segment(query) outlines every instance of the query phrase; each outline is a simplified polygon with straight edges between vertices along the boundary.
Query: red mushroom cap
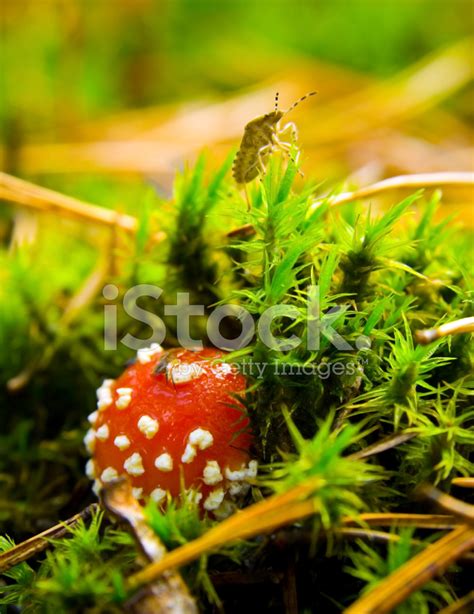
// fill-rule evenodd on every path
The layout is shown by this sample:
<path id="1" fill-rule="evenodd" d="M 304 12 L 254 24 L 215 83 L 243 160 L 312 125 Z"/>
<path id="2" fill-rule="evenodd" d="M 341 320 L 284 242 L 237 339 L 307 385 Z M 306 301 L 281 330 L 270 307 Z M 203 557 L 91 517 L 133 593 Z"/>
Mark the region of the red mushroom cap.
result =
<path id="1" fill-rule="evenodd" d="M 198 488 L 196 496 L 206 510 L 225 515 L 235 507 L 235 500 L 248 489 L 247 479 L 255 477 L 257 464 L 248 457 L 251 440 L 248 419 L 238 401 L 231 395 L 244 393 L 247 381 L 234 367 L 219 360 L 223 356 L 222 352 L 209 348 L 197 352 L 180 349 L 164 351 L 158 344 L 138 351 L 136 364 L 130 365 L 117 380 L 106 380 L 98 390 L 98 410 L 88 417 L 92 425 L 85 438 L 85 444 L 92 456 L 87 466 L 88 475 L 96 480 L 96 488 L 121 475 L 129 477 L 137 499 L 149 497 L 160 503 L 168 492 L 175 498 L 183 488 Z"/>

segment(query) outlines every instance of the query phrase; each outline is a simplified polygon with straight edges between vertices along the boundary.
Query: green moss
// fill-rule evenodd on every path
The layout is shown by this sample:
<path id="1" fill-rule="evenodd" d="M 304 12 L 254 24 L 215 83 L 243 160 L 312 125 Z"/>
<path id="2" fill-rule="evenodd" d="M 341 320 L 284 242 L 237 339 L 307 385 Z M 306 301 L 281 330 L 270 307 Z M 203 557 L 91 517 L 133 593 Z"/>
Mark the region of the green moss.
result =
<path id="1" fill-rule="evenodd" d="M 164 304 L 175 302 L 176 291 L 190 291 L 192 301 L 205 304 L 205 315 L 195 320 L 193 334 L 204 334 L 207 315 L 216 303 L 234 303 L 246 308 L 257 323 L 269 309 L 283 305 L 287 314 L 274 319 L 270 329 L 281 345 L 270 347 L 258 336 L 228 357 L 245 369 L 249 385 L 244 401 L 254 435 L 256 457 L 266 465 L 258 486 L 248 495 L 246 503 L 275 491 L 282 492 L 312 474 L 326 481 L 319 496 L 321 526 L 326 528 L 344 513 L 357 514 L 364 506 L 372 511 L 418 509 L 408 496 L 414 487 L 426 479 L 447 487 L 453 477 L 472 474 L 473 416 L 471 408 L 473 351 L 468 334 L 421 347 L 412 338 L 417 329 L 472 314 L 471 245 L 463 230 L 433 219 L 440 195 L 426 203 L 421 192 L 376 215 L 362 203 L 348 204 L 333 212 L 327 204 L 311 209 L 314 185 L 294 190 L 295 167 L 276 158 L 271 161 L 266 176 L 250 190 L 251 210 L 227 179 L 230 158 L 216 174 L 208 176 L 204 159 L 178 177 L 172 204 L 147 191 L 138 205 L 140 225 L 136 240 L 125 239 L 118 253 L 120 269 L 104 274 L 103 283 L 116 283 L 121 296 L 134 283 L 153 283 L 164 289 L 163 298 L 143 305 L 162 317 Z M 83 475 L 85 417 L 94 407 L 95 388 L 103 377 L 119 375 L 130 350 L 105 351 L 102 344 L 103 300 L 99 289 L 70 322 L 63 319 L 64 310 L 95 266 L 95 247 L 73 233 L 60 234 L 55 223 L 45 222 L 35 246 L 0 255 L 9 272 L 3 273 L 0 360 L 3 384 L 19 374 L 27 375 L 16 395 L 3 390 L 0 402 L 3 431 L 0 442 L 0 524 L 18 541 L 80 508 L 93 499 Z M 45 558 L 15 568 L 8 575 L 2 603 L 37 604 L 31 611 L 113 611 L 125 597 L 121 580 L 133 564 L 135 549 L 122 535 L 100 527 L 98 518 L 87 528 L 82 525 L 71 538 L 55 545 Z M 203 560 L 188 576 L 193 586 L 203 589 L 203 599 L 219 600 L 211 582 L 213 572 L 268 566 L 272 544 L 256 540 Z M 170 549 L 198 536 L 211 525 L 195 511 L 171 504 L 165 514 L 148 508 L 151 524 Z M 313 594 L 305 598 L 309 608 L 325 607 L 348 577 L 339 564 L 335 572 L 330 557 L 352 558 L 357 577 L 372 583 L 370 561 L 360 559 L 336 542 L 326 561 L 334 576 L 325 586 L 332 595 Z M 413 439 L 371 461 L 359 464 L 345 457 L 402 429 L 416 434 Z M 146 339 L 148 326 L 130 319 L 117 300 L 119 338 L 126 330 Z M 150 240 L 156 218 L 167 218 L 168 240 L 152 248 Z M 306 562 L 301 577 L 323 574 L 321 552 L 312 560 L 300 553 Z M 241 223 L 252 225 L 254 231 L 239 239 L 225 235 Z M 458 580 L 451 576 L 434 587 L 444 599 Z M 417 594 L 413 602 L 424 612 L 432 597 Z M 174 324 L 169 318 L 168 344 L 176 344 Z M 392 552 L 376 554 L 390 569 Z M 226 323 L 228 336 L 238 332 L 237 322 Z M 333 344 L 342 337 L 350 347 Z M 309 299 L 318 307 L 308 314 Z"/>

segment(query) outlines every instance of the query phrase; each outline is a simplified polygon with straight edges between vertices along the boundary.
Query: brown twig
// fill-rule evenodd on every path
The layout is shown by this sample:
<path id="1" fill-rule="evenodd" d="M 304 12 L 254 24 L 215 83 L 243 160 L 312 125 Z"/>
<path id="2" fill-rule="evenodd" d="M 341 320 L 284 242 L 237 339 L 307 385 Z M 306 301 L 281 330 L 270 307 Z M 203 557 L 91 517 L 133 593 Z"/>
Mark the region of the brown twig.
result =
<path id="1" fill-rule="evenodd" d="M 285 612 L 285 614 L 298 614 L 299 612 L 298 602 L 297 579 L 295 554 L 294 552 L 290 555 L 282 580 L 283 597 Z"/>
<path id="2" fill-rule="evenodd" d="M 90 518 L 94 512 L 99 509 L 97 504 L 91 504 L 79 513 L 64 521 L 51 527 L 39 534 L 32 537 L 27 540 L 0 554 L 0 573 L 3 573 L 12 567 L 45 550 L 50 544 L 50 540 L 62 538 L 70 532 L 70 528 L 77 524 L 81 520 L 86 520 Z"/>

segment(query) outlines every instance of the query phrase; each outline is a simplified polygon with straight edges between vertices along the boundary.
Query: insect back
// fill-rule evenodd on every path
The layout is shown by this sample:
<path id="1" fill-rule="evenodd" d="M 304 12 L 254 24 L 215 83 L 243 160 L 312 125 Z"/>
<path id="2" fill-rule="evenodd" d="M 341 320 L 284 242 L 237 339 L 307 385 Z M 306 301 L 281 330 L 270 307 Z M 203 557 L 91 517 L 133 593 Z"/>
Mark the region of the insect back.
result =
<path id="1" fill-rule="evenodd" d="M 297 137 L 296 126 L 291 122 L 281 127 L 279 121 L 288 113 L 304 100 L 318 92 L 310 92 L 298 100 L 285 111 L 278 109 L 278 93 L 276 94 L 274 111 L 258 117 L 251 121 L 245 126 L 242 140 L 233 165 L 233 176 L 237 184 L 247 184 L 259 175 L 265 173 L 266 163 L 270 154 L 275 151 L 285 151 L 288 155 L 293 144 L 283 141 L 280 137 L 290 131 L 294 143 Z"/>
<path id="2" fill-rule="evenodd" d="M 256 118 L 250 122 L 245 127 L 243 137 L 233 165 L 233 175 L 236 182 L 241 184 L 248 183 L 265 170 L 266 161 L 272 150 L 273 136 L 276 131 L 276 126 L 283 115 L 283 111 L 275 111 Z"/>

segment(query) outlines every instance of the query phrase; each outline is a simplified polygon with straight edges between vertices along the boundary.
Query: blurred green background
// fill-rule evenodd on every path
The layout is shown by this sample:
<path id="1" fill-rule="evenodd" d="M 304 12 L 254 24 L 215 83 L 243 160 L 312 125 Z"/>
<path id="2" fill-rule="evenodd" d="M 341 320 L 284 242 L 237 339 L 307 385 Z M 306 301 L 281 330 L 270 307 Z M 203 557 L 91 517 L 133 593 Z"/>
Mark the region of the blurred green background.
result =
<path id="1" fill-rule="evenodd" d="M 283 85 L 280 95 L 284 107 L 309 89 L 319 89 L 320 96 L 304 110 L 298 110 L 299 124 L 311 121 L 314 128 L 301 138 L 307 152 L 321 144 L 315 133 L 319 121 L 326 121 L 326 104 L 348 102 L 333 130 L 321 140 L 344 139 L 345 125 L 358 120 L 352 117 L 351 95 L 364 97 L 364 89 L 372 83 L 384 83 L 433 53 L 441 53 L 473 33 L 473 4 L 468 0 L 354 0 L 274 1 L 110 0 L 5 0 L 2 13 L 1 67 L 2 89 L 1 122 L 3 168 L 9 172 L 39 179 L 41 183 L 61 187 L 108 204 L 101 194 L 87 194 L 92 185 L 84 179 L 91 173 L 96 184 L 100 175 L 143 175 L 158 174 L 166 192 L 173 171 L 205 146 L 212 147 L 220 158 L 219 141 L 235 147 L 246 121 L 272 108 L 274 84 Z M 471 143 L 472 103 L 465 74 L 451 87 L 428 98 L 455 116 L 444 122 L 435 116 L 428 119 L 432 133 L 415 135 L 430 144 L 441 145 L 447 140 L 458 147 L 453 160 L 446 160 L 443 170 L 468 170 L 469 155 L 461 155 Z M 201 132 L 199 138 L 189 137 L 188 123 L 168 126 L 164 141 L 158 128 L 179 114 L 262 90 L 266 95 L 257 103 L 238 108 L 227 131 L 211 125 L 206 133 L 207 119 L 197 119 Z M 376 152 L 358 159 L 339 148 L 309 162 L 330 177 L 341 178 L 372 161 L 379 162 Z M 126 149 L 138 138 L 146 142 L 147 163 L 129 163 L 137 157 Z M 434 160 L 402 171 L 440 170 L 443 165 Z M 385 168 L 370 180 L 399 170 L 400 163 L 382 161 Z M 74 151 L 67 147 L 53 149 L 52 144 L 96 144 Z M 472 45 L 461 57 L 472 74 Z M 365 137 L 374 137 L 370 125 L 365 128 Z M 389 90 L 379 104 L 392 97 Z M 227 115 L 225 111 L 219 121 L 225 125 Z M 438 75 L 441 82 L 447 78 L 442 70 Z M 418 121 L 419 113 L 408 117 Z M 400 93 L 407 83 L 399 83 Z"/>
<path id="2" fill-rule="evenodd" d="M 24 130 L 44 130 L 53 135 L 62 134 L 72 123 L 117 110 L 210 95 L 232 93 L 243 87 L 250 87 L 278 72 L 282 60 L 292 59 L 297 69 L 298 56 L 321 59 L 376 76 L 387 77 L 431 51 L 469 34 L 472 27 L 473 4 L 468 0 L 330 0 L 298 1 L 280 0 L 253 2 L 246 0 L 224 2 L 183 0 L 5 0 L 3 25 L 4 120 L 12 115 L 21 115 Z"/>

